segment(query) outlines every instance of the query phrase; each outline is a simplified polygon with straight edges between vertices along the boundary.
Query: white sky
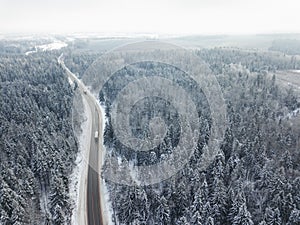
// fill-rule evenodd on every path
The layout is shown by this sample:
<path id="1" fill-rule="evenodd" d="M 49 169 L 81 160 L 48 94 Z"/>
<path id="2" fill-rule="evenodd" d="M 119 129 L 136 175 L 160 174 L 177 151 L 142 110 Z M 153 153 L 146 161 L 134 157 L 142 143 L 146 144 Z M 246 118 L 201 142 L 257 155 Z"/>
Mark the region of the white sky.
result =
<path id="1" fill-rule="evenodd" d="M 191 34 L 243 34 L 260 33 L 283 32 L 300 32 L 300 0 L 172 0 L 87 0 L 0 0 L 0 33 L 14 32 L 55 32 L 59 33 L 64 32 L 96 32 L 119 33 L 134 33 Z"/>

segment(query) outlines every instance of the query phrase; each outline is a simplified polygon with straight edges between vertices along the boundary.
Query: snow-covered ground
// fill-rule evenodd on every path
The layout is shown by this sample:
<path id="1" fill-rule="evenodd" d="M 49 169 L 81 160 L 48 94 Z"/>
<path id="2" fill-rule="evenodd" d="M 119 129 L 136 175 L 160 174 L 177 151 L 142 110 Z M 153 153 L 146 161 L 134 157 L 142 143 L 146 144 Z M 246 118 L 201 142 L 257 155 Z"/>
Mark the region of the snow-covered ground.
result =
<path id="1" fill-rule="evenodd" d="M 300 70 L 292 70 L 293 72 L 300 73 Z"/>
<path id="2" fill-rule="evenodd" d="M 24 54 L 28 56 L 29 55 L 33 53 L 36 53 L 37 51 L 38 50 L 34 50 L 32 51 L 28 51 Z"/>
<path id="3" fill-rule="evenodd" d="M 103 212 L 105 213 L 108 225 L 113 225 L 112 219 L 113 213 L 112 202 L 111 204 L 109 192 L 107 186 L 107 185 L 104 179 L 101 179 L 101 186 L 102 188 L 101 193 L 101 197 L 103 204 L 102 204 L 104 207 Z M 98 97 L 97 100 L 97 101 L 102 113 L 101 112 L 102 120 L 102 134 L 104 134 L 104 133 L 106 122 L 108 122 L 108 118 L 105 115 L 105 106 L 100 104 L 100 101 Z M 102 153 L 101 168 L 103 167 L 105 158 L 106 150 L 106 149 L 103 143 L 102 144 Z"/>
<path id="4" fill-rule="evenodd" d="M 44 216 L 49 215 L 50 215 L 49 209 L 48 206 L 49 198 L 48 198 L 49 193 L 45 190 L 45 185 L 42 185 L 41 188 L 40 203 L 41 211 L 43 215 L 44 213 Z"/>
<path id="5" fill-rule="evenodd" d="M 104 179 L 102 181 L 102 197 L 104 197 L 105 204 L 106 204 L 105 208 L 104 213 L 106 213 L 106 216 L 108 225 L 114 225 L 112 218 L 113 216 L 113 211 L 112 204 L 110 200 L 110 195 L 108 190 L 107 185 Z M 119 224 L 117 220 L 115 224 Z"/>
<path id="6" fill-rule="evenodd" d="M 296 116 L 300 115 L 300 108 L 298 108 L 296 109 L 291 112 L 290 111 L 287 115 L 286 114 L 284 118 L 287 119 L 292 119 L 294 117 L 298 117 Z"/>
<path id="7" fill-rule="evenodd" d="M 294 117 L 298 117 L 296 116 L 300 115 L 300 108 L 299 108 L 295 109 L 295 110 L 291 112 L 286 115 L 286 118 L 290 119 Z M 300 74 L 300 70 L 293 70 L 293 72 L 298 73 Z M 299 85 L 295 85 L 299 87 L 297 88 L 300 89 L 300 86 Z"/>
<path id="8" fill-rule="evenodd" d="M 41 51 L 43 52 L 47 51 L 58 50 L 60 49 L 68 46 L 68 44 L 64 42 L 59 41 L 55 41 L 53 42 L 48 44 L 40 45 L 35 46 L 35 50 L 31 51 L 28 51 L 24 54 L 27 55 Z"/>
<path id="9" fill-rule="evenodd" d="M 276 78 L 278 78 L 280 86 L 281 85 L 288 85 L 288 87 L 292 87 L 296 88 L 294 90 L 299 94 L 298 90 L 300 89 L 300 70 L 290 70 L 286 71 L 280 71 L 276 73 Z M 300 108 L 296 108 L 298 109 L 291 111 L 286 110 L 282 116 L 279 116 L 279 119 L 289 120 L 293 118 L 298 117 L 300 114 Z"/>
<path id="10" fill-rule="evenodd" d="M 78 138 L 79 142 L 79 152 L 75 161 L 76 165 L 73 172 L 71 176 L 70 192 L 71 198 L 75 203 L 75 207 L 73 211 L 71 220 L 73 225 L 80 225 L 87 224 L 86 207 L 85 209 L 86 197 L 86 192 L 88 168 L 88 164 L 90 145 L 92 125 L 92 113 L 85 98 L 83 98 L 84 112 L 85 117 L 84 121 L 81 125 L 82 132 Z"/>
<path id="11" fill-rule="evenodd" d="M 105 106 L 100 104 L 100 101 L 98 96 L 97 101 L 102 113 L 101 112 L 102 121 L 101 119 L 102 123 L 102 134 L 104 134 L 105 128 L 106 123 L 108 122 L 108 118 L 105 115 L 106 110 Z M 104 146 L 102 147 L 103 149 L 101 167 L 104 165 L 104 161 L 106 152 L 106 149 L 103 143 L 102 145 Z M 103 138 L 104 140 L 104 137 Z"/>
<path id="12" fill-rule="evenodd" d="M 59 42 L 55 42 L 48 44 L 36 46 L 36 48 L 41 50 L 42 51 L 47 51 L 58 50 L 64 47 L 67 47 L 68 45 L 68 44 L 64 42 L 58 41 Z"/>

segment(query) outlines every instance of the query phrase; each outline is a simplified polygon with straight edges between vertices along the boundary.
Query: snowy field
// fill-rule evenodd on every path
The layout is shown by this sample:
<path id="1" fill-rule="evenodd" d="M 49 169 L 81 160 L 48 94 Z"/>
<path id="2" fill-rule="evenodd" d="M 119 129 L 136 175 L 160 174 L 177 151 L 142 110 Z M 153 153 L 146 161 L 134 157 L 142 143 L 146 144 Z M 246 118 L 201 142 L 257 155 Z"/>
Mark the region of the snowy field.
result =
<path id="1" fill-rule="evenodd" d="M 35 50 L 28 51 L 24 54 L 27 55 L 29 55 L 33 53 L 40 52 L 50 51 L 54 50 L 58 50 L 68 46 L 68 44 L 64 42 L 59 41 L 55 41 L 55 42 L 47 44 L 41 45 L 39 45 L 35 46 Z"/>

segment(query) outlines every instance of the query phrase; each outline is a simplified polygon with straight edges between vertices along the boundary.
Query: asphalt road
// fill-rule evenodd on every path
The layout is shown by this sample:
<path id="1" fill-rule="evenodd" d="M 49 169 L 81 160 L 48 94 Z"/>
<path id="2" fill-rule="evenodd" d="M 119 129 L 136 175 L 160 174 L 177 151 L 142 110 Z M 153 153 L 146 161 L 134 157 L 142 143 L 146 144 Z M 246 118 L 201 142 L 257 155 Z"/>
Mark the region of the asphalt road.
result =
<path id="1" fill-rule="evenodd" d="M 62 56 L 58 57 L 58 61 L 64 68 L 67 72 L 68 77 L 73 81 L 76 81 L 81 92 L 83 97 L 85 98 L 91 110 L 92 114 L 92 131 L 90 143 L 90 147 L 87 185 L 86 189 L 87 199 L 86 205 L 87 211 L 87 221 L 88 225 L 104 225 L 103 220 L 101 207 L 100 190 L 100 160 L 102 157 L 102 151 L 101 147 L 102 137 L 102 130 L 101 111 L 94 96 L 90 93 L 82 82 L 67 68 L 62 60 L 61 61 Z M 98 139 L 95 138 L 95 132 L 98 131 Z"/>
<path id="2" fill-rule="evenodd" d="M 87 216 L 89 225 L 102 225 L 101 203 L 99 190 L 100 192 L 99 179 L 100 174 L 99 163 L 99 149 L 100 151 L 99 142 L 99 138 L 96 140 L 94 136 L 95 132 L 101 130 L 99 119 L 99 114 L 96 107 L 95 108 L 94 102 L 87 99 L 88 103 L 92 110 L 92 130 L 90 150 L 89 159 L 88 176 L 87 189 Z"/>

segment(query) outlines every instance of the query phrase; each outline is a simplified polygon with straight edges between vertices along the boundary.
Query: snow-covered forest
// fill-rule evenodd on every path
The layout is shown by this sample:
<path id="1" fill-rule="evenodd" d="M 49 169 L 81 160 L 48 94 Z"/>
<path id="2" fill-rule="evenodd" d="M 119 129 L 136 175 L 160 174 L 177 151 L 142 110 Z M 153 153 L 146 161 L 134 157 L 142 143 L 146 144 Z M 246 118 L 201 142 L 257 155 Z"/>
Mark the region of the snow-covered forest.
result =
<path id="1" fill-rule="evenodd" d="M 69 195 L 69 176 L 73 170 L 77 149 L 77 145 L 72 128 L 72 111 L 73 91 L 69 84 L 62 68 L 58 65 L 56 55 L 47 53 L 29 56 L 3 53 L 0 57 L 0 131 L 0 225 L 21 224 L 62 224 L 70 222 L 71 202 Z"/>
<path id="2" fill-rule="evenodd" d="M 212 119 L 208 99 L 194 80 L 178 68 L 159 62 L 145 61 L 128 65 L 113 74 L 97 95 L 105 111 L 104 145 L 106 150 L 106 157 L 102 171 L 98 171 L 105 181 L 109 201 L 112 224 L 121 225 L 274 225 L 300 225 L 300 101 L 299 88 L 284 83 L 276 75 L 280 71 L 281 76 L 287 71 L 300 70 L 300 64 L 297 49 L 292 47 L 298 42 L 291 42 L 289 46 L 275 40 L 269 48 L 263 50 L 222 47 L 189 49 L 204 61 L 218 81 L 227 107 L 227 125 L 225 134 L 217 150 L 217 155 L 206 168 L 201 167 L 203 152 L 211 136 Z M 34 45 L 46 45 L 47 41 L 6 41 L 0 41 L 0 225 L 34 224 L 71 224 L 71 218 L 77 203 L 73 201 L 70 184 L 74 170 L 79 144 L 74 131 L 74 124 L 79 127 L 79 121 L 73 121 L 74 101 L 75 90 L 78 86 L 71 87 L 65 71 L 56 59 L 63 53 L 64 64 L 88 87 L 82 95 L 88 95 L 97 89 L 97 77 L 88 77 L 85 72 L 99 56 L 106 52 L 93 47 L 93 51 L 86 49 L 86 44 L 94 42 L 81 40 L 73 42 L 63 49 L 46 52 L 35 52 L 25 55 L 29 51 L 34 51 Z M 120 165 L 130 162 L 132 166 L 143 165 L 151 165 L 164 161 L 178 144 L 181 133 L 179 114 L 169 101 L 156 97 L 150 97 L 138 102 L 131 110 L 130 123 L 134 137 L 144 138 L 151 135 L 149 121 L 156 117 L 161 117 L 164 121 L 167 129 L 162 143 L 148 152 L 131 149 L 120 142 L 112 125 L 111 105 L 120 91 L 130 82 L 154 75 L 163 77 L 175 83 L 188 93 L 195 104 L 200 122 L 199 137 L 196 149 L 186 165 L 170 178 L 156 184 L 127 186 L 105 178 L 104 174 L 109 165 L 109 157 L 116 156 Z M 166 50 L 160 50 L 161 55 L 175 56 L 177 52 Z"/>
<path id="3" fill-rule="evenodd" d="M 289 57 L 279 53 L 261 53 L 217 48 L 200 50 L 196 52 L 201 58 L 207 62 L 220 83 L 227 106 L 228 118 L 229 123 L 217 156 L 208 168 L 204 170 L 199 169 L 202 150 L 209 138 L 209 132 L 204 129 L 200 131 L 201 137 L 198 144 L 198 149 L 191 158 L 188 164 L 174 176 L 156 185 L 140 186 L 129 186 L 117 184 L 107 179 L 112 205 L 114 210 L 113 219 L 116 224 L 171 224 L 186 225 L 191 224 L 240 225 L 263 224 L 284 224 L 295 225 L 300 223 L 300 170 L 299 165 L 300 159 L 299 150 L 300 138 L 299 117 L 286 119 L 285 115 L 300 107 L 299 97 L 292 88 L 283 87 L 276 80 L 276 70 L 299 69 L 300 63 L 293 57 Z M 173 80 L 197 97 L 193 98 L 199 106 L 199 116 L 202 121 L 202 128 L 207 128 L 210 120 L 203 97 L 200 92 L 187 82 L 185 77 L 177 71 L 170 69 L 168 65 L 145 62 L 126 67 L 116 73 L 106 84 L 100 93 L 100 99 L 106 107 L 106 115 L 108 119 L 104 139 L 105 146 L 108 150 L 108 155 L 117 155 L 122 162 L 132 161 L 137 165 L 149 165 L 164 159 L 178 143 L 178 116 L 172 107 L 156 98 L 144 100 L 144 105 L 132 109 L 131 125 L 135 135 L 147 136 L 149 131 L 147 123 L 152 117 L 162 114 L 167 124 L 173 121 L 172 127 L 166 135 L 163 143 L 149 152 L 137 152 L 124 146 L 115 135 L 111 122 L 110 106 L 116 95 L 128 82 L 137 79 L 141 76 L 150 76 L 159 74 Z"/>

